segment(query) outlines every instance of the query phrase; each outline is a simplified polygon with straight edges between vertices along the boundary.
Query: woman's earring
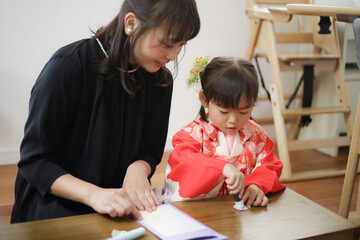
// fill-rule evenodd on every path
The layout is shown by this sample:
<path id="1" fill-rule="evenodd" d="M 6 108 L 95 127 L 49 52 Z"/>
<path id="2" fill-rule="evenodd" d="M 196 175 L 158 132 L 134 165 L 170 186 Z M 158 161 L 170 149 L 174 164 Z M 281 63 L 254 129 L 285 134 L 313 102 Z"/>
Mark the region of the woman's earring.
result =
<path id="1" fill-rule="evenodd" d="M 131 28 L 128 28 L 127 31 L 129 33 L 132 31 Z"/>

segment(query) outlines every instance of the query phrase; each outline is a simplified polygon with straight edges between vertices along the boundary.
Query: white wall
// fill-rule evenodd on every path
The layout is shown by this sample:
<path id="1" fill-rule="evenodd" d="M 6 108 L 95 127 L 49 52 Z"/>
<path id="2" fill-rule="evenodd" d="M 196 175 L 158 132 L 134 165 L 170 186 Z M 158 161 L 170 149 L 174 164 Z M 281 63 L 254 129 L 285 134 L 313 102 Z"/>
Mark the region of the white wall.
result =
<path id="1" fill-rule="evenodd" d="M 64 0 L 60 1 L 40 0 L 1 0 L 0 7 L 0 28 L 1 32 L 0 43 L 0 164 L 16 163 L 19 158 L 19 148 L 23 135 L 23 130 L 28 112 L 28 105 L 31 89 L 37 77 L 44 65 L 53 53 L 60 47 L 66 44 L 91 35 L 89 28 L 94 29 L 105 24 L 115 16 L 119 10 L 122 3 L 122 0 Z M 188 76 L 188 72 L 194 60 L 198 56 L 208 55 L 212 57 L 220 55 L 231 55 L 239 57 L 244 57 L 248 36 L 248 23 L 244 12 L 245 8 L 245 1 L 239 0 L 197 0 L 202 25 L 200 33 L 197 38 L 189 42 L 186 48 L 186 54 L 180 63 L 178 75 L 175 82 L 168 138 L 166 149 L 171 150 L 171 136 L 183 126 L 196 117 L 200 105 L 197 99 L 197 92 L 186 87 L 185 80 Z"/>
<path id="2" fill-rule="evenodd" d="M 1 31 L 0 44 L 0 164 L 4 164 L 17 162 L 19 158 L 19 148 L 28 111 L 28 105 L 31 88 L 44 65 L 53 53 L 60 47 L 76 40 L 90 36 L 89 27 L 96 28 L 109 21 L 116 15 L 122 2 L 118 0 L 109 0 L 105 1 L 95 0 L 78 0 L 74 1 L 68 0 L 59 1 L 39 0 L 28 1 L 24 0 L 1 0 L 0 7 L 0 27 Z"/>
<path id="3" fill-rule="evenodd" d="M 123 0 L 64 0 L 60 1 L 48 0 L 1 0 L 0 5 L 0 151 L 0 164 L 16 163 L 19 158 L 19 148 L 23 135 L 23 130 L 28 112 L 28 105 L 31 89 L 38 75 L 46 62 L 57 49 L 66 44 L 91 35 L 89 28 L 94 29 L 106 24 L 118 13 Z M 248 22 L 245 13 L 245 0 L 197 0 L 202 25 L 199 35 L 187 45 L 185 55 L 180 63 L 178 75 L 175 82 L 168 138 L 166 150 L 171 150 L 171 136 L 196 117 L 200 105 L 197 96 L 197 92 L 193 89 L 187 89 L 185 81 L 188 76 L 188 72 L 196 57 L 208 55 L 210 58 L 221 55 L 229 55 L 237 57 L 244 57 L 249 35 Z M 271 115 L 270 103 L 259 104 L 254 110 L 254 117 Z M 263 73 L 268 83 L 270 82 L 268 65 L 264 65 Z M 275 137 L 272 130 L 265 127 L 271 137 Z"/>

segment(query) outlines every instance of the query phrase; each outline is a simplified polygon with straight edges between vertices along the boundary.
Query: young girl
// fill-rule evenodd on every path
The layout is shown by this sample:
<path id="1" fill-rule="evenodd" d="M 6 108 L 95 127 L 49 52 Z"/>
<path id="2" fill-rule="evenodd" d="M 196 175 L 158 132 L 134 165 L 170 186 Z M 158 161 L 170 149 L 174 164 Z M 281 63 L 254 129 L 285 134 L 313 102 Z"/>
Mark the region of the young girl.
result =
<path id="1" fill-rule="evenodd" d="M 199 113 L 200 117 L 186 126 L 173 137 L 173 145 L 174 149 L 168 161 L 166 172 L 165 186 L 161 197 L 162 201 L 168 202 L 192 199 L 210 198 L 228 194 L 237 194 L 248 208 L 252 206 L 266 206 L 268 202 L 267 193 L 282 190 L 285 186 L 279 183 L 279 179 L 282 168 L 282 163 L 273 152 L 274 144 L 262 128 L 250 119 L 252 111 L 258 95 L 258 81 L 256 71 L 251 63 L 243 60 L 226 57 L 217 57 L 210 62 L 200 74 L 201 84 L 202 89 L 198 95 L 202 106 Z"/>
<path id="2" fill-rule="evenodd" d="M 107 214 L 113 217 L 131 213 L 140 220 L 139 210 L 153 211 L 159 203 L 150 185 L 149 180 L 161 159 L 166 138 L 172 92 L 172 76 L 164 65 L 170 61 L 175 61 L 184 44 L 198 34 L 200 27 L 200 22 L 195 0 L 125 0 L 119 13 L 108 25 L 98 30 L 91 39 L 84 39 L 65 46 L 53 55 L 40 74 L 31 92 L 29 115 L 26 123 L 24 137 L 20 148 L 21 158 L 18 165 L 19 169 L 15 186 L 15 201 L 11 219 L 12 223 L 68 216 L 94 212 Z"/>

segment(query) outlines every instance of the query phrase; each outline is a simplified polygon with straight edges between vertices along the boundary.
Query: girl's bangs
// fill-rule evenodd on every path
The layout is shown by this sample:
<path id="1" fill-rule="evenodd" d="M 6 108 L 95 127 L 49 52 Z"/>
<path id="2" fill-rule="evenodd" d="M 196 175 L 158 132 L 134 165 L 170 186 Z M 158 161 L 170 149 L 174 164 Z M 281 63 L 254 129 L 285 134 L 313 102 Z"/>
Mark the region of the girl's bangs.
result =
<path id="1" fill-rule="evenodd" d="M 224 108 L 230 108 L 237 109 L 243 94 L 242 92 L 235 88 L 229 88 L 219 87 L 221 88 L 216 88 L 212 94 L 214 97 L 212 98 L 216 104 L 217 105 Z"/>
<path id="2" fill-rule="evenodd" d="M 255 104 L 256 99 L 251 98 L 254 94 L 252 86 L 244 83 L 247 81 L 240 81 L 234 76 L 226 76 L 227 74 L 222 75 L 224 76 L 218 76 L 223 79 L 218 80 L 216 85 L 213 89 L 210 99 L 214 99 L 214 102 L 219 106 L 226 108 L 230 108 L 237 109 L 243 97 L 246 97 L 249 107 Z"/>

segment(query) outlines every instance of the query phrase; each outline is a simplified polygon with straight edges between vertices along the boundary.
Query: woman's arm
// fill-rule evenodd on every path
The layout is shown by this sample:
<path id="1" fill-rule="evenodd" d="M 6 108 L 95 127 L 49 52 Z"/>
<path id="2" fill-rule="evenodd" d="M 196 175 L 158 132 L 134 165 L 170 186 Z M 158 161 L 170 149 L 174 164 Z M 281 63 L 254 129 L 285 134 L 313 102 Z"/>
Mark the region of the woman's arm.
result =
<path id="1" fill-rule="evenodd" d="M 65 174 L 56 179 L 51 186 L 49 192 L 52 194 L 63 198 L 82 203 L 91 207 L 99 213 L 103 214 L 107 214 L 113 217 L 120 217 L 124 215 L 132 214 L 136 219 L 141 220 L 142 218 L 140 212 L 136 209 L 135 205 L 130 198 L 127 193 L 124 189 L 105 189 L 79 179 L 69 174 Z"/>
<path id="2" fill-rule="evenodd" d="M 129 166 L 126 173 L 123 186 L 139 210 L 145 210 L 149 212 L 156 210 L 156 205 L 160 204 L 148 180 L 148 176 L 150 175 L 151 171 L 151 167 L 146 161 L 142 160 L 138 160 Z"/>
<path id="3" fill-rule="evenodd" d="M 123 183 L 123 187 L 127 192 L 136 205 L 139 210 L 145 210 L 150 212 L 156 209 L 156 205 L 160 204 L 150 184 L 149 180 L 161 160 L 167 136 L 169 118 L 172 92 L 172 86 L 166 87 L 161 87 L 150 84 L 146 84 L 146 117 L 141 138 L 140 148 L 135 162 L 128 167 Z"/>
<path id="4" fill-rule="evenodd" d="M 82 81 L 76 64 L 71 61 L 68 57 L 52 57 L 42 71 L 32 89 L 29 107 L 29 115 L 25 126 L 24 137 L 21 144 L 20 150 L 21 158 L 18 164 L 19 171 L 24 178 L 44 196 L 46 195 L 51 185 L 59 177 L 68 173 L 62 163 L 63 159 L 58 159 L 59 152 L 63 148 L 63 144 L 67 141 L 66 134 L 76 111 L 76 104 L 79 100 L 80 93 L 82 88 Z"/>

